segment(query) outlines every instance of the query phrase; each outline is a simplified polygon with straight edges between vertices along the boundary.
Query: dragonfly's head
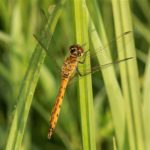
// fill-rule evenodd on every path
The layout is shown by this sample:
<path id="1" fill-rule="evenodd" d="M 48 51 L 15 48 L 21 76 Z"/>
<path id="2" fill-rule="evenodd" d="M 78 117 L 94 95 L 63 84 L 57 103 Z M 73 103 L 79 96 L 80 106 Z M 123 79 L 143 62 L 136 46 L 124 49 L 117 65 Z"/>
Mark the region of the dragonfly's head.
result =
<path id="1" fill-rule="evenodd" d="M 70 45 L 69 52 L 70 50 L 70 55 L 74 57 L 79 57 L 83 55 L 84 51 L 82 47 L 80 45 L 76 44 L 71 46 Z"/>

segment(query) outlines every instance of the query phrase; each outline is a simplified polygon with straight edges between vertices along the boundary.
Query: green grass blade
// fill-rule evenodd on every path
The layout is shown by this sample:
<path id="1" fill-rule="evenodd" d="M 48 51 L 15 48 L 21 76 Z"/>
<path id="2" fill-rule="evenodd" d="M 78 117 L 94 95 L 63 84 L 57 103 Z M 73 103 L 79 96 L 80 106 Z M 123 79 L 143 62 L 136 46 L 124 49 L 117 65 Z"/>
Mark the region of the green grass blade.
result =
<path id="1" fill-rule="evenodd" d="M 18 99 L 18 101 L 14 116 L 12 121 L 12 125 L 11 125 L 9 134 L 6 146 L 6 150 L 9 149 L 19 149 L 23 136 L 26 123 L 28 115 L 32 100 L 33 94 L 35 89 L 39 74 L 40 68 L 43 63 L 45 55 L 45 53 L 40 50 L 42 49 L 38 47 L 35 52 L 34 52 L 28 69 L 26 74 L 22 85 L 20 89 L 20 93 Z M 19 137 L 20 139 L 17 138 Z"/>
<path id="2" fill-rule="evenodd" d="M 149 129 L 150 125 L 150 107 L 149 109 L 150 103 L 150 51 L 149 49 L 148 60 L 146 66 L 144 81 L 143 94 L 143 115 L 144 123 L 145 137 L 146 149 L 144 150 L 149 150 L 150 146 L 150 127 Z"/>
<path id="3" fill-rule="evenodd" d="M 96 148 L 95 133 L 94 118 L 93 101 L 92 86 L 91 77 L 89 74 L 88 76 L 80 80 L 79 81 L 79 97 L 80 109 L 81 121 L 82 135 L 83 149 L 86 150 L 95 150 Z M 81 44 L 86 43 L 86 45 L 85 49 L 88 49 L 88 18 L 87 9 L 85 4 L 83 0 L 79 0 L 79 1 L 74 0 L 75 18 L 76 37 L 76 39 L 77 43 L 83 45 Z M 84 66 L 80 66 L 80 68 L 83 72 L 85 68 L 86 70 L 86 64 L 89 64 L 91 59 L 87 58 Z"/>
<path id="4" fill-rule="evenodd" d="M 118 145 L 120 149 L 123 147 L 125 130 L 125 114 L 123 97 L 118 83 L 116 77 L 113 67 L 114 66 L 111 66 L 107 68 L 102 70 L 103 79 L 104 79 L 105 86 L 109 100 L 110 105 L 113 119 L 114 123 L 115 130 L 116 134 L 116 138 Z M 100 53 L 95 53 L 97 54 L 97 58 L 99 63 L 99 65 L 107 64 L 107 63 L 111 62 L 111 58 L 108 56 L 106 51 L 104 50 Z M 91 31 L 91 38 L 93 45 L 94 49 L 97 49 L 97 47 L 103 47 L 103 46 L 96 30 L 95 29 L 92 33 Z M 92 23 L 92 29 L 94 29 L 94 25 Z"/>
<path id="5" fill-rule="evenodd" d="M 134 18 L 133 17 L 135 23 L 135 27 L 136 29 L 147 41 L 148 42 L 150 43 L 150 35 L 149 37 L 150 33 L 149 26 L 144 24 L 139 20 L 141 19 L 138 19 L 135 15 Z"/>
<path id="6" fill-rule="evenodd" d="M 89 0 L 86 0 L 89 13 L 92 20 L 99 35 L 100 35 L 102 42 L 103 43 L 108 43 L 106 32 L 106 31 L 103 20 L 102 16 L 99 9 L 101 8 L 99 7 L 98 6 L 98 1 L 94 0 L 93 1 Z M 90 31 L 91 33 L 93 29 L 91 27 Z M 106 50 L 108 50 L 107 48 Z M 109 54 L 109 51 L 108 52 Z"/>
<path id="7" fill-rule="evenodd" d="M 127 123 L 128 139 L 130 147 L 132 150 L 136 149 L 140 150 L 144 150 L 144 137 L 142 120 L 141 101 L 140 87 L 139 83 L 137 65 L 135 51 L 133 36 L 131 34 L 130 39 L 130 44 L 126 45 L 127 39 L 119 43 L 117 43 L 118 45 L 118 49 L 120 52 L 123 48 L 124 49 L 124 53 L 119 54 L 120 59 L 122 57 L 134 57 L 134 59 L 130 61 L 126 61 L 128 62 L 126 64 L 122 64 L 120 65 L 121 77 L 122 84 L 124 97 L 125 97 L 126 112 Z M 117 35 L 123 32 L 128 31 L 132 31 L 132 27 L 131 16 L 129 5 L 129 1 L 120 1 L 122 0 L 117 1 L 117 2 L 114 0 L 112 1 L 113 7 L 115 24 L 116 34 Z"/>
<path id="8" fill-rule="evenodd" d="M 128 99 L 125 102 L 126 108 L 126 112 L 127 126 L 127 130 L 129 142 L 129 145 L 130 149 L 135 150 L 135 136 L 133 123 L 132 112 L 130 102 Z M 120 19 L 120 11 L 118 7 L 119 7 L 119 3 L 115 2 L 117 1 L 112 1 L 113 7 L 114 18 L 116 30 L 116 33 L 119 34 L 122 32 L 123 32 L 122 29 L 122 25 Z M 126 87 L 125 86 L 128 80 L 128 77 L 125 72 L 126 68 L 125 70 L 125 64 L 121 64 L 120 67 L 122 80 L 122 84 L 124 92 L 124 94 L 126 89 L 128 90 L 128 88 Z M 124 45 L 122 40 L 118 45 L 117 44 L 119 50 L 124 49 Z M 127 94 L 128 91 L 126 91 L 126 96 Z"/>
<path id="9" fill-rule="evenodd" d="M 6 145 L 6 150 L 11 150 L 15 149 L 16 150 L 20 149 L 20 148 L 22 141 L 27 120 L 32 100 L 36 85 L 38 80 L 41 67 L 42 67 L 45 56 L 46 56 L 45 51 L 43 51 L 40 45 L 37 45 L 37 46 L 34 51 L 24 78 L 22 86 L 21 86 L 18 98 L 18 102 L 16 107 L 14 115 L 10 129 L 9 136 L 8 134 L 8 139 Z M 49 22 L 47 26 L 46 24 L 46 30 L 49 30 L 49 27 L 52 33 L 53 33 L 58 20 L 60 15 L 65 1 L 61 1 L 60 5 L 57 6 L 54 11 Z M 43 37 L 43 40 L 51 40 L 49 39 L 44 39 Z"/>

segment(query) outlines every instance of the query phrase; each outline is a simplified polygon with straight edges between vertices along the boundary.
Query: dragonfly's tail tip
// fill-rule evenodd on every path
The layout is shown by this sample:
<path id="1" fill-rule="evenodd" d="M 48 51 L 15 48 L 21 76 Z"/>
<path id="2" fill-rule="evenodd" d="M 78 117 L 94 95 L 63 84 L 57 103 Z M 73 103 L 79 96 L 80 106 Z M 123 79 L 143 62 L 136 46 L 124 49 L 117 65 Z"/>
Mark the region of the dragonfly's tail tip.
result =
<path id="1" fill-rule="evenodd" d="M 47 137 L 49 141 L 51 139 L 52 135 L 52 133 L 48 133 L 48 137 Z"/>
<path id="2" fill-rule="evenodd" d="M 49 141 L 51 139 L 53 131 L 53 128 L 50 128 L 48 132 L 48 137 L 47 137 Z"/>

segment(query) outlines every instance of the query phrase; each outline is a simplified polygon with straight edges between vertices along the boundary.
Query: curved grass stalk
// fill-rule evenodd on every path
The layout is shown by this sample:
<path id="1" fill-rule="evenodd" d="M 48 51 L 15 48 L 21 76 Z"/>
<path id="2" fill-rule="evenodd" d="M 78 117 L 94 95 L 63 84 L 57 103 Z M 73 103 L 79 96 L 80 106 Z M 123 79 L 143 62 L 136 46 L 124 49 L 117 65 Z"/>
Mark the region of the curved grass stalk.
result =
<path id="1" fill-rule="evenodd" d="M 96 29 L 97 30 L 98 34 L 101 38 L 102 43 L 108 43 L 107 34 L 106 36 L 106 31 L 103 20 L 102 16 L 99 9 L 100 9 L 98 6 L 98 1 L 94 0 L 93 1 L 89 0 L 85 0 L 87 1 L 87 5 L 90 16 L 94 24 L 95 28 L 95 29 L 91 29 L 93 28 L 89 29 L 92 30 L 92 31 Z M 109 45 L 108 48 L 105 49 L 108 53 L 110 56 Z"/>
<path id="2" fill-rule="evenodd" d="M 127 40 L 122 40 L 122 42 L 118 43 L 117 42 L 118 50 L 124 49 L 124 53 L 118 56 L 121 57 L 129 57 L 131 56 L 135 58 L 131 61 L 127 61 L 126 63 L 120 65 L 121 79 L 123 89 L 123 93 L 125 100 L 126 115 L 127 127 L 127 134 L 128 132 L 127 138 L 129 142 L 129 148 L 133 150 L 136 149 L 140 150 L 144 150 L 144 139 L 142 115 L 141 100 L 140 88 L 139 83 L 137 66 L 136 59 L 134 43 L 133 37 L 131 34 L 130 39 L 130 44 L 126 44 Z M 131 15 L 130 9 L 129 6 L 129 1 L 120 1 L 116 2 L 115 0 L 112 1 L 113 7 L 116 33 L 117 35 L 123 32 L 130 30 L 132 30 Z"/>
<path id="3" fill-rule="evenodd" d="M 112 114 L 113 122 L 114 122 L 114 126 L 116 134 L 116 138 L 118 145 L 120 149 L 123 147 L 125 130 L 125 116 L 124 103 L 122 93 L 120 88 L 114 71 L 113 66 L 111 66 L 107 68 L 102 70 L 102 73 L 106 90 L 108 97 Z M 111 62 L 111 58 L 109 56 L 108 58 L 107 52 L 103 50 L 101 53 L 97 53 L 97 60 L 98 58 L 99 65 L 107 64 L 107 63 Z M 103 46 L 96 30 L 95 29 L 92 33 L 91 31 L 91 38 L 94 49 L 101 46 L 102 48 Z M 92 25 L 92 29 L 95 28 L 92 22 L 91 27 Z"/>
<path id="4" fill-rule="evenodd" d="M 131 106 L 129 101 L 125 101 L 126 105 L 126 111 L 127 127 L 127 131 L 129 138 L 129 148 L 135 150 L 135 138 L 133 124 L 132 114 L 131 110 Z M 120 17 L 119 14 L 120 14 L 118 3 L 114 2 L 112 3 L 113 5 L 113 7 L 114 19 L 117 30 L 116 28 L 117 35 L 118 34 L 122 32 L 122 25 L 120 21 Z M 120 67 L 121 71 L 122 82 L 123 88 L 127 82 L 127 75 L 125 74 L 125 70 L 126 70 L 124 66 L 126 65 L 124 64 L 121 65 L 124 67 Z M 124 49 L 123 41 L 121 41 L 118 46 L 119 50 L 122 49 Z M 125 88 L 124 89 L 125 91 Z"/>
<path id="5" fill-rule="evenodd" d="M 43 51 L 40 45 L 37 45 L 34 51 L 28 67 L 24 78 L 22 86 L 20 88 L 19 97 L 18 95 L 18 100 L 14 115 L 10 129 L 6 145 L 6 150 L 16 150 L 20 149 L 20 148 L 22 141 L 28 116 L 33 97 L 34 92 L 36 87 L 39 76 L 40 70 L 42 66 L 46 55 L 45 51 Z M 56 7 L 51 16 L 51 18 L 45 28 L 45 30 L 49 30 L 49 27 L 52 33 L 53 33 L 59 17 L 61 13 L 65 0 L 62 0 L 60 4 L 62 4 L 57 6 Z M 52 40 L 50 39 L 44 39 L 43 37 L 43 40 Z"/>
<path id="6" fill-rule="evenodd" d="M 141 102 L 141 98 L 139 82 L 138 75 L 137 65 L 135 51 L 133 36 L 131 34 L 130 39 L 130 44 L 126 45 L 126 39 L 122 40 L 122 42 L 118 43 L 117 42 L 118 50 L 119 51 L 123 49 L 124 49 L 124 53 L 120 53 L 119 58 L 124 57 L 130 57 L 130 56 L 134 57 L 134 59 L 123 64 L 120 64 L 120 69 L 122 86 L 123 90 L 123 95 L 125 99 L 125 112 L 127 124 L 127 139 L 129 142 L 129 148 L 132 150 L 144 150 L 144 141 L 143 124 Z M 118 0 L 118 1 L 112 0 L 114 16 L 116 35 L 129 30 L 132 31 L 132 27 L 131 16 L 129 5 L 129 1 L 124 1 Z"/>

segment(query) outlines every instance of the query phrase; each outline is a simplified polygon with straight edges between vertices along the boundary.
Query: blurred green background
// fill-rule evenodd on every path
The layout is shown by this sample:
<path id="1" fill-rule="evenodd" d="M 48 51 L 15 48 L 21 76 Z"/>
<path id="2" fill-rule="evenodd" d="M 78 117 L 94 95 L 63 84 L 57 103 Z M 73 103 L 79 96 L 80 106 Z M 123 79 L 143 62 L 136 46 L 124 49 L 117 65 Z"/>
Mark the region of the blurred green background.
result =
<path id="1" fill-rule="evenodd" d="M 77 82 L 73 82 L 67 89 L 59 119 L 56 129 L 50 142 L 47 139 L 47 134 L 49 123 L 49 118 L 52 107 L 58 91 L 60 80 L 60 70 L 58 69 L 67 53 L 70 45 L 75 43 L 75 25 L 73 4 L 73 0 L 66 0 L 65 4 L 55 30 L 51 43 L 50 50 L 46 57 L 45 62 L 41 69 L 39 78 L 34 95 L 25 130 L 21 149 L 28 150 L 30 149 L 35 150 L 47 149 L 70 150 L 78 150 L 82 149 L 82 139 L 81 132 L 77 86 Z M 17 105 L 17 101 L 20 87 L 24 84 L 23 79 L 31 58 L 33 52 L 36 46 L 37 41 L 32 34 L 40 35 L 43 25 L 46 24 L 46 19 L 41 12 L 41 8 L 48 14 L 48 10 L 51 5 L 55 4 L 57 5 L 59 1 L 49 0 L 28 0 L 24 1 L 18 0 L 0 0 L 0 149 L 4 149 L 9 133 L 12 119 Z M 139 78 L 141 93 L 143 92 L 144 80 L 146 75 L 145 66 L 149 64 L 148 61 L 148 56 L 150 40 L 150 15 L 149 11 L 150 5 L 150 1 L 146 0 L 132 0 L 130 3 L 131 14 L 133 25 L 133 30 L 138 64 Z M 113 142 L 114 130 L 111 113 L 106 92 L 101 75 L 97 72 L 93 77 L 93 92 L 94 104 L 96 136 L 96 146 L 98 150 L 112 150 L 114 146 Z M 97 0 L 97 6 L 101 14 L 108 40 L 114 39 L 114 32 L 115 34 L 112 7 L 112 0 Z M 111 47 L 115 50 L 115 45 Z"/>

